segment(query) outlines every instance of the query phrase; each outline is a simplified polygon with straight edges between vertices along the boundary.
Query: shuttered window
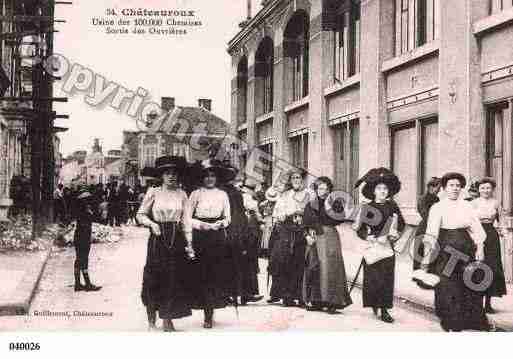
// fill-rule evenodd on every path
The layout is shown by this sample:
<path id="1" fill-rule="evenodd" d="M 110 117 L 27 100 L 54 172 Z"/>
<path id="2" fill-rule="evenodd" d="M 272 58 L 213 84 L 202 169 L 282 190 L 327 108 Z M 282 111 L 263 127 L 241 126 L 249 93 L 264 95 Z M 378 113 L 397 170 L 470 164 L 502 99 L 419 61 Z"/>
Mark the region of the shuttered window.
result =
<path id="1" fill-rule="evenodd" d="M 494 14 L 498 13 L 502 11 L 513 7 L 513 1 L 511 0 L 489 0 L 489 14 Z"/>
<path id="2" fill-rule="evenodd" d="M 396 12 L 396 18 L 395 22 L 396 30 L 396 56 L 409 52 L 418 47 L 437 39 L 439 34 L 439 12 L 440 0 L 395 0 Z"/>
<path id="3" fill-rule="evenodd" d="M 333 129 L 335 137 L 334 145 L 336 146 L 335 151 L 336 155 L 335 160 L 335 178 L 334 180 L 335 190 L 343 191 L 352 195 L 355 203 L 358 203 L 358 190 L 353 188 L 359 177 L 359 123 L 358 119 L 354 120 L 345 122 Z"/>
<path id="4" fill-rule="evenodd" d="M 300 167 L 306 170 L 308 169 L 308 134 L 304 134 L 296 136 L 290 138 L 290 144 L 292 164 L 296 167 Z"/>
<path id="5" fill-rule="evenodd" d="M 503 159 L 503 146 L 504 134 L 503 127 L 504 119 L 508 112 L 508 104 L 504 103 L 489 108 L 487 116 L 486 129 L 487 134 L 486 139 L 486 175 L 495 179 L 497 183 L 495 194 L 495 196 L 502 206 L 502 200 L 504 188 L 503 183 L 504 168 Z"/>
<path id="6" fill-rule="evenodd" d="M 339 81 L 344 80 L 354 75 L 360 71 L 360 5 L 359 1 L 347 1 L 341 8 L 337 16 L 336 25 L 333 38 L 334 50 L 334 79 Z"/>

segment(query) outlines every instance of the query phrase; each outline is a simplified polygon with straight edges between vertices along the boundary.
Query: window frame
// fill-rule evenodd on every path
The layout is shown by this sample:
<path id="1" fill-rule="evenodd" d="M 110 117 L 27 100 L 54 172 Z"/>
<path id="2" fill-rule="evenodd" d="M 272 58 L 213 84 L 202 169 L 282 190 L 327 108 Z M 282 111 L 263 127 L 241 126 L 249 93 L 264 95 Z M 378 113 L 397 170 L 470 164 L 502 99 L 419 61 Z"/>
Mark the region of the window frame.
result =
<path id="1" fill-rule="evenodd" d="M 336 20 L 336 24 L 333 30 L 332 42 L 333 50 L 333 80 L 336 82 L 341 82 L 359 73 L 360 71 L 360 60 L 361 26 L 360 1 L 348 0 L 341 5 L 337 10 L 335 16 Z"/>
<path id="2" fill-rule="evenodd" d="M 415 49 L 438 39 L 439 33 L 439 4 L 440 0 L 395 0 L 395 31 L 395 56 L 399 56 L 412 51 Z"/>

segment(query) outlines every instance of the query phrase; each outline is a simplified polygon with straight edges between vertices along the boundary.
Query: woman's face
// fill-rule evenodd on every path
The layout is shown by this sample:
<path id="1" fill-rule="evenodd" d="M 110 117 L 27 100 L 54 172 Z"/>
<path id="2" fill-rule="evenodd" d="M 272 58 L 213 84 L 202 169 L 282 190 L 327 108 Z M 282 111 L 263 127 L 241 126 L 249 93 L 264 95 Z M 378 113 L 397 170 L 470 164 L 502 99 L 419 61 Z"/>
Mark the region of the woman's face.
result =
<path id="1" fill-rule="evenodd" d="M 447 197 L 452 200 L 457 200 L 461 192 L 461 184 L 459 180 L 457 179 L 450 179 L 447 183 L 445 189 L 446 194 L 447 192 Z"/>
<path id="2" fill-rule="evenodd" d="M 299 190 L 303 188 L 303 180 L 302 176 L 298 173 L 293 173 L 291 176 L 291 184 L 293 189 L 295 190 Z"/>
<path id="3" fill-rule="evenodd" d="M 374 191 L 375 199 L 378 203 L 379 202 L 385 201 L 388 197 L 389 191 L 387 185 L 383 183 L 379 183 L 378 186 L 377 184 Z"/>
<path id="4" fill-rule="evenodd" d="M 493 197 L 493 190 L 494 192 L 493 186 L 489 183 L 484 183 L 479 186 L 479 193 L 480 197 L 482 197 L 486 199 Z"/>
<path id="5" fill-rule="evenodd" d="M 168 169 L 163 172 L 162 177 L 163 184 L 168 187 L 176 187 L 178 184 L 178 179 L 176 171 L 173 169 Z"/>
<path id="6" fill-rule="evenodd" d="M 207 172 L 204 178 L 204 186 L 207 188 L 213 188 L 216 186 L 217 180 L 216 173 L 213 171 L 207 171 Z"/>
<path id="7" fill-rule="evenodd" d="M 327 197 L 329 193 L 329 189 L 327 184 L 321 181 L 317 183 L 317 193 L 318 197 L 322 198 L 326 198 Z"/>

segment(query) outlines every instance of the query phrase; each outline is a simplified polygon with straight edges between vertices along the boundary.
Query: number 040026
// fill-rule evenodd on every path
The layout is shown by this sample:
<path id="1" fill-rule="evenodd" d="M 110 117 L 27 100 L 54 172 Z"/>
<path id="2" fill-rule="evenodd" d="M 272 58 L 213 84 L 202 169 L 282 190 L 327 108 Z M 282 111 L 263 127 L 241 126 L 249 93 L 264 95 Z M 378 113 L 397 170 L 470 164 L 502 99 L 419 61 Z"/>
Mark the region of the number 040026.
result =
<path id="1" fill-rule="evenodd" d="M 40 349 L 40 343 L 27 342 L 25 343 L 10 343 L 9 346 L 9 350 L 12 351 L 36 351 Z"/>

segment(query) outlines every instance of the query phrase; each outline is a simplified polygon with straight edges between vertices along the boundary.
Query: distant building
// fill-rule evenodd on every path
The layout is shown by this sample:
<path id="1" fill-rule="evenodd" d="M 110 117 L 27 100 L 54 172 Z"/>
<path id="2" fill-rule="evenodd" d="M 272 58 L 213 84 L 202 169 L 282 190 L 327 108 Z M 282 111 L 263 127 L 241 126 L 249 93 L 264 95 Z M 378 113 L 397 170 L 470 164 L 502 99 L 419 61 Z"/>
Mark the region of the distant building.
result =
<path id="1" fill-rule="evenodd" d="M 185 157 L 188 162 L 206 159 L 212 151 L 222 144 L 229 143 L 226 139 L 231 137 L 229 133 L 229 124 L 211 112 L 212 101 L 208 99 L 198 99 L 198 107 L 176 107 L 174 98 L 168 97 L 162 97 L 161 109 L 167 114 L 148 121 L 148 130 L 140 131 L 123 131 L 123 148 L 124 170 L 123 175 L 128 184 L 134 185 L 143 182 L 139 172 L 145 167 L 154 167 L 156 157 L 167 155 L 180 155 Z"/>

